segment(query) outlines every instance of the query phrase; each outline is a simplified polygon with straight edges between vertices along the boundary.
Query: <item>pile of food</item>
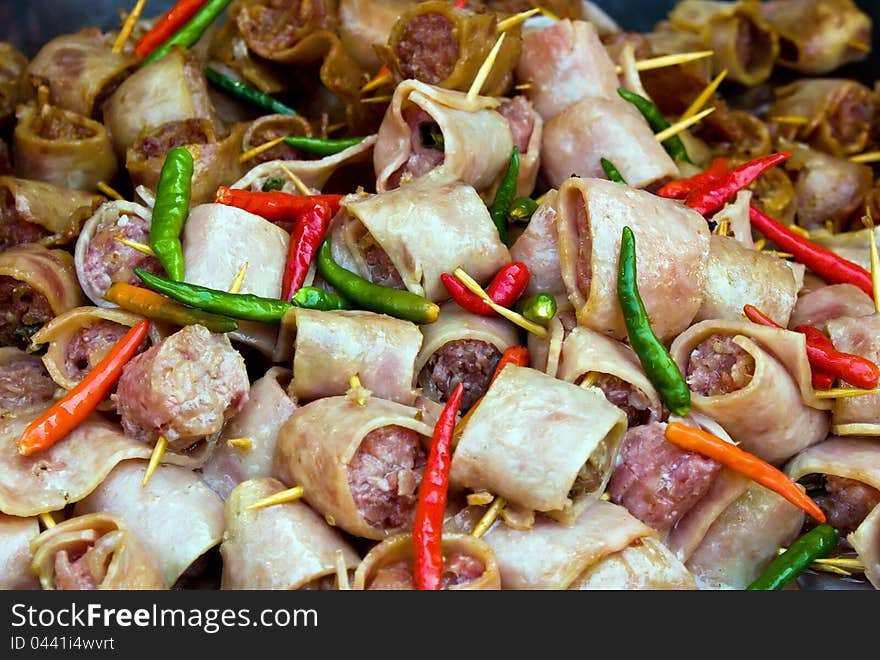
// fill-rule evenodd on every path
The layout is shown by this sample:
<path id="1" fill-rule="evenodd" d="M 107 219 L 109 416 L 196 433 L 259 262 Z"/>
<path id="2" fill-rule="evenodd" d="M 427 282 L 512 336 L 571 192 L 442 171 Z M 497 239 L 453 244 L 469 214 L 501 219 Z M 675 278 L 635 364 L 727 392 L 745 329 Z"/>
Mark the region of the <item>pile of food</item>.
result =
<path id="1" fill-rule="evenodd" d="M 880 588 L 880 268 L 873 221 L 880 216 L 880 85 L 840 75 L 871 52 L 872 20 L 853 0 L 679 1 L 651 32 L 630 32 L 591 2 L 344 0 L 181 0 L 163 15 L 139 0 L 111 32 L 93 26 L 54 37 L 31 56 L 0 43 L 0 589 L 741 589 Z"/>

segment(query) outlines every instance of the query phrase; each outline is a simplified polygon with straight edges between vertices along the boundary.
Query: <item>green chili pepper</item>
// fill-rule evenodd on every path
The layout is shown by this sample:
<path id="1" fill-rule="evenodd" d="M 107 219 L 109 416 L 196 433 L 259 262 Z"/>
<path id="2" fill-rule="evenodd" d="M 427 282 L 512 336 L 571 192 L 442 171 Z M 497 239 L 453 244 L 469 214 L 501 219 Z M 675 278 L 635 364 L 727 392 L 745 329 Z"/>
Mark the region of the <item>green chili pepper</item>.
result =
<path id="1" fill-rule="evenodd" d="M 261 109 L 277 114 L 298 114 L 295 110 L 280 101 L 245 83 L 231 78 L 210 67 L 205 67 L 205 75 L 207 80 L 219 88 L 234 97 L 249 103 Z"/>
<path id="2" fill-rule="evenodd" d="M 516 197 L 513 201 L 508 212 L 508 220 L 512 222 L 528 222 L 538 207 L 538 203 L 534 200 L 528 197 Z"/>
<path id="3" fill-rule="evenodd" d="M 136 268 L 134 272 L 148 287 L 179 302 L 201 310 L 238 319 L 269 323 L 279 322 L 291 307 L 296 306 L 325 311 L 333 309 L 350 309 L 348 303 L 339 296 L 325 291 L 320 294 L 309 287 L 291 302 L 248 294 L 236 294 L 188 283 L 176 282 L 157 276 Z"/>
<path id="4" fill-rule="evenodd" d="M 270 177 L 265 180 L 261 188 L 262 192 L 280 191 L 284 189 L 285 182 L 283 179 L 276 177 Z"/>
<path id="5" fill-rule="evenodd" d="M 418 323 L 433 323 L 439 315 L 439 306 L 428 299 L 406 290 L 400 290 L 375 284 L 337 264 L 332 257 L 330 238 L 322 243 L 317 255 L 317 269 L 321 277 L 348 299 L 361 308 Z"/>
<path id="6" fill-rule="evenodd" d="M 654 132 L 658 133 L 668 128 L 670 124 L 658 106 L 651 100 L 622 88 L 618 88 L 618 92 L 621 97 L 636 106 L 648 122 Z M 676 135 L 664 141 L 663 145 L 667 152 L 676 162 L 681 161 L 692 163 L 683 142 L 680 137 Z"/>
<path id="7" fill-rule="evenodd" d="M 159 176 L 150 228 L 150 245 L 171 280 L 180 281 L 184 280 L 184 264 L 180 236 L 185 222 L 189 214 L 194 166 L 193 155 L 184 147 L 175 147 L 168 152 Z"/>
<path id="8" fill-rule="evenodd" d="M 143 66 L 164 57 L 174 45 L 179 45 L 186 49 L 190 48 L 195 45 L 210 26 L 232 1 L 230 0 L 208 0 L 189 21 L 164 43 L 155 49 L 141 62 Z"/>
<path id="9" fill-rule="evenodd" d="M 690 391 L 677 365 L 666 348 L 654 333 L 638 290 L 635 239 L 631 227 L 623 227 L 620 250 L 617 287 L 618 299 L 621 306 L 630 344 L 637 355 L 648 377 L 656 388 L 662 400 L 671 411 L 678 415 L 686 415 L 690 409 Z"/>
<path id="10" fill-rule="evenodd" d="M 542 326 L 546 326 L 555 316 L 557 311 L 557 303 L 555 297 L 545 292 L 541 292 L 526 299 L 517 305 L 517 311 L 527 319 Z"/>
<path id="11" fill-rule="evenodd" d="M 795 540 L 787 550 L 773 560 L 761 576 L 752 582 L 746 589 L 751 590 L 780 590 L 789 582 L 798 576 L 810 566 L 816 559 L 827 557 L 838 545 L 840 536 L 838 530 L 826 523 L 817 526 L 807 533 Z"/>
<path id="12" fill-rule="evenodd" d="M 419 125 L 420 136 L 422 145 L 427 148 L 444 152 L 445 146 L 444 136 L 437 122 L 424 122 Z"/>
<path id="13" fill-rule="evenodd" d="M 333 155 L 362 142 L 366 138 L 362 136 L 348 138 L 332 139 L 326 139 L 302 136 L 289 136 L 284 139 L 284 143 L 301 151 L 313 154 L 324 156 Z"/>
<path id="14" fill-rule="evenodd" d="M 610 181 L 623 184 L 627 183 L 614 164 L 603 157 L 600 160 L 602 167 Z"/>
<path id="15" fill-rule="evenodd" d="M 506 172 L 496 192 L 494 200 L 490 209 L 490 215 L 497 229 L 502 242 L 506 243 L 508 238 L 507 217 L 516 193 L 516 187 L 519 170 L 519 156 L 518 149 L 514 145 Z"/>

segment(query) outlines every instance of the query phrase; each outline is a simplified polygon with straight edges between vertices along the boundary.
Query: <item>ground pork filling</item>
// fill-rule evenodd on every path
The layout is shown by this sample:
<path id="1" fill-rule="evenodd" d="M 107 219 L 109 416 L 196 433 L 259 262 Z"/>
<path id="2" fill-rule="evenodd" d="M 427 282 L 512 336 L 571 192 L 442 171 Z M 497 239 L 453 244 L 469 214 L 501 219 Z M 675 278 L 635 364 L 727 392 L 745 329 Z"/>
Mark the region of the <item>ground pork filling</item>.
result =
<path id="1" fill-rule="evenodd" d="M 852 532 L 860 525 L 871 510 L 880 503 L 880 490 L 862 482 L 844 477 L 828 476 L 825 481 L 825 493 L 814 498 L 826 514 L 829 523 L 837 529 L 843 537 Z"/>
<path id="2" fill-rule="evenodd" d="M 83 548 L 82 552 L 73 554 L 73 560 L 66 549 L 56 553 L 54 568 L 55 572 L 54 581 L 56 590 L 98 590 L 98 584 L 91 570 L 87 548 Z"/>
<path id="3" fill-rule="evenodd" d="M 451 587 L 468 584 L 480 578 L 485 573 L 485 567 L 482 561 L 472 556 L 459 552 L 453 552 L 445 558 L 441 579 L 441 589 L 445 590 Z M 412 562 L 408 561 L 399 561 L 379 568 L 368 587 L 369 590 L 401 590 L 414 589 L 414 582 Z"/>
<path id="4" fill-rule="evenodd" d="M 646 423 L 651 417 L 650 402 L 644 393 L 620 378 L 609 374 L 599 374 L 592 383 L 602 390 L 607 400 L 626 413 L 628 420 L 628 427 L 631 428 Z"/>
<path id="5" fill-rule="evenodd" d="M 0 345 L 26 347 L 29 343 L 31 335 L 54 317 L 54 313 L 46 297 L 35 290 L 27 283 L 5 275 L 0 277 Z"/>
<path id="6" fill-rule="evenodd" d="M 128 330 L 127 326 L 109 320 L 101 320 L 79 329 L 69 343 L 67 349 L 66 360 L 64 366 L 67 376 L 73 380 L 79 381 L 100 361 Z"/>
<path id="7" fill-rule="evenodd" d="M 171 149 L 176 147 L 197 144 L 205 144 L 212 141 L 208 122 L 202 119 L 195 118 L 165 123 L 146 134 L 133 146 L 133 150 L 142 156 L 143 160 L 151 160 L 164 157 Z"/>
<path id="8" fill-rule="evenodd" d="M 470 339 L 464 339 L 448 342 L 432 355 L 419 374 L 418 383 L 426 397 L 440 403 L 446 403 L 459 382 L 464 384 L 464 391 L 460 408 L 466 411 L 476 403 L 485 393 L 502 354 L 495 346 L 485 341 Z"/>
<path id="9" fill-rule="evenodd" d="M 686 381 L 691 390 L 701 396 L 719 396 L 740 390 L 749 384 L 755 371 L 755 359 L 734 342 L 734 337 L 729 335 L 713 335 L 699 343 L 691 353 L 687 367 Z"/>
<path id="10" fill-rule="evenodd" d="M 40 137 L 46 140 L 55 140 L 78 141 L 95 137 L 95 132 L 87 126 L 70 121 L 61 111 L 43 113 L 34 124 L 34 132 Z"/>
<path id="11" fill-rule="evenodd" d="M 410 522 L 418 494 L 418 488 L 423 476 L 427 456 L 422 444 L 422 437 L 415 431 L 394 424 L 373 430 L 364 437 L 349 464 L 349 488 L 358 510 L 366 522 L 372 526 L 387 529 L 401 528 Z"/>
<path id="12" fill-rule="evenodd" d="M 426 13 L 414 17 L 408 21 L 394 47 L 403 78 L 415 79 L 430 84 L 439 84 L 450 76 L 459 57 L 459 44 L 455 36 L 455 25 L 447 18 L 439 14 Z"/>

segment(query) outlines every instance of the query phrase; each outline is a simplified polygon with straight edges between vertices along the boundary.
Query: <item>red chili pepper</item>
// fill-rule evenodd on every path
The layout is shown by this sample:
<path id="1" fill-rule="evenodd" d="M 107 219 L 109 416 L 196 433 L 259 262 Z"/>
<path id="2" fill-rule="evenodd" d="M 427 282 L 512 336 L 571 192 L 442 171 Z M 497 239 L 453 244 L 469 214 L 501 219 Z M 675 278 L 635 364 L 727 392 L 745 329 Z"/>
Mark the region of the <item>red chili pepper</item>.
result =
<path id="1" fill-rule="evenodd" d="M 490 299 L 498 305 L 509 308 L 520 298 L 528 285 L 530 277 L 530 273 L 527 266 L 521 262 L 510 262 L 499 270 L 485 290 Z M 470 290 L 454 276 L 447 273 L 441 273 L 441 281 L 455 302 L 465 309 L 475 314 L 488 317 L 497 315 L 495 311 L 481 298 Z"/>
<path id="2" fill-rule="evenodd" d="M 761 157 L 743 164 L 731 170 L 719 181 L 695 189 L 688 193 L 685 199 L 685 204 L 705 216 L 713 213 L 719 210 L 741 190 L 745 188 L 767 170 L 791 157 L 791 152 L 782 152 Z"/>
<path id="3" fill-rule="evenodd" d="M 836 378 L 840 378 L 857 387 L 865 389 L 874 389 L 880 380 L 880 368 L 873 362 L 861 356 L 838 351 L 829 337 L 814 326 L 803 324 L 792 329 L 805 335 L 807 356 L 812 368 L 812 378 L 814 389 L 829 389 Z M 754 322 L 765 326 L 778 328 L 782 327 L 752 305 L 745 305 L 744 310 L 745 315 Z"/>
<path id="4" fill-rule="evenodd" d="M 661 197 L 676 199 L 685 199 L 690 192 L 698 188 L 715 184 L 721 181 L 727 174 L 729 170 L 729 160 L 724 157 L 716 157 L 712 162 L 709 168 L 703 172 L 688 178 L 671 181 L 660 188 L 657 193 Z"/>
<path id="5" fill-rule="evenodd" d="M 849 283 L 857 286 L 873 298 L 873 287 L 871 273 L 855 263 L 841 257 L 833 252 L 814 243 L 785 227 L 753 205 L 750 208 L 750 219 L 752 226 L 781 249 L 793 255 L 796 260 L 831 284 Z"/>
<path id="6" fill-rule="evenodd" d="M 229 188 L 225 186 L 219 186 L 215 194 L 214 202 L 240 208 L 262 217 L 274 223 L 288 223 L 293 222 L 299 217 L 313 208 L 315 204 L 320 203 L 327 207 L 330 212 L 331 218 L 338 211 L 340 201 L 344 195 L 336 194 L 327 194 L 300 196 L 278 191 L 260 192 Z"/>
<path id="7" fill-rule="evenodd" d="M 208 0 L 180 0 L 157 21 L 152 29 L 147 32 L 135 45 L 135 51 L 139 57 L 145 58 L 156 48 L 163 44 L 191 19 Z"/>
<path id="8" fill-rule="evenodd" d="M 286 264 L 282 281 L 282 299 L 289 302 L 303 285 L 311 264 L 326 235 L 332 215 L 328 207 L 318 201 L 307 211 L 296 220 L 291 233 Z"/>
<path id="9" fill-rule="evenodd" d="M 497 365 L 492 377 L 491 382 L 493 382 L 499 375 L 504 367 L 509 364 L 513 364 L 519 366 L 529 366 L 530 360 L 530 354 L 528 348 L 524 346 L 517 345 L 506 348 Z"/>
<path id="10" fill-rule="evenodd" d="M 110 393 L 121 375 L 124 365 L 134 356 L 147 333 L 150 321 L 145 319 L 136 324 L 115 344 L 104 358 L 70 391 L 29 424 L 18 441 L 18 450 L 21 455 L 27 456 L 50 448 L 85 420 Z"/>
<path id="11" fill-rule="evenodd" d="M 449 473 L 451 458 L 451 443 L 457 417 L 464 391 L 463 383 L 459 383 L 445 405 L 434 428 L 432 444 L 419 492 L 415 515 L 413 531 L 414 551 L 414 575 L 416 590 L 440 590 L 442 583 L 443 558 L 442 553 L 442 529 L 447 500 Z"/>

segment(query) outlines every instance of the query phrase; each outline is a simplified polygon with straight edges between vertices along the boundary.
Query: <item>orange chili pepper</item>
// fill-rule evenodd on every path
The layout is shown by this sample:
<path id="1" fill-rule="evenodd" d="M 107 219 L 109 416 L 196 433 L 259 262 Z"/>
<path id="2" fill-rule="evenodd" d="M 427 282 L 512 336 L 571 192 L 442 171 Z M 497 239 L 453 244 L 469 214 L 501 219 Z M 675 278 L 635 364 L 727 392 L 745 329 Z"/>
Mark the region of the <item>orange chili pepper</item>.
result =
<path id="1" fill-rule="evenodd" d="M 821 523 L 826 522 L 826 516 L 819 506 L 797 483 L 776 467 L 752 454 L 741 449 L 735 445 L 701 429 L 690 427 L 677 422 L 669 422 L 665 434 L 666 439 L 680 448 L 704 455 L 747 477 L 780 495 Z"/>
<path id="2" fill-rule="evenodd" d="M 136 324 L 119 340 L 102 360 L 87 374 L 85 378 L 35 420 L 30 423 L 21 436 L 18 442 L 18 450 L 21 455 L 27 456 L 50 448 L 86 419 L 109 394 L 120 378 L 124 366 L 135 354 L 148 332 L 150 321 L 145 319 Z"/>
<path id="3" fill-rule="evenodd" d="M 513 364 L 519 366 L 528 366 L 530 361 L 530 356 L 528 348 L 524 346 L 516 345 L 508 348 L 504 351 L 497 365 L 490 382 L 494 382 L 504 367 L 509 364 Z"/>

